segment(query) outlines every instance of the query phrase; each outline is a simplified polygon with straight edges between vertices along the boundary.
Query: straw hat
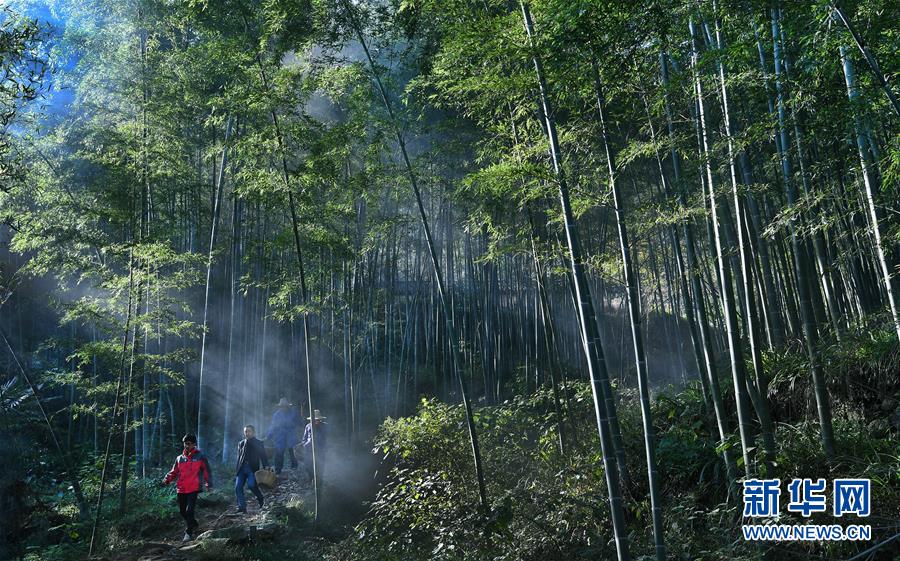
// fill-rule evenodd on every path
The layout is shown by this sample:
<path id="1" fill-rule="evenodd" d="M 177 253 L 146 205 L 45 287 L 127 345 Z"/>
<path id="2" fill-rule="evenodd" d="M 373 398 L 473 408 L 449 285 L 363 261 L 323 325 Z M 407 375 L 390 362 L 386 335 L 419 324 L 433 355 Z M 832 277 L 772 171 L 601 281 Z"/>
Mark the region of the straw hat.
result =
<path id="1" fill-rule="evenodd" d="M 321 415 L 319 409 L 315 409 L 314 412 L 314 416 L 316 420 L 323 420 L 327 418 L 327 417 Z M 307 420 L 311 420 L 311 418 L 307 416 Z"/>
<path id="2" fill-rule="evenodd" d="M 276 406 L 281 407 L 290 407 L 292 404 L 288 402 L 288 400 L 284 397 L 282 397 Z"/>

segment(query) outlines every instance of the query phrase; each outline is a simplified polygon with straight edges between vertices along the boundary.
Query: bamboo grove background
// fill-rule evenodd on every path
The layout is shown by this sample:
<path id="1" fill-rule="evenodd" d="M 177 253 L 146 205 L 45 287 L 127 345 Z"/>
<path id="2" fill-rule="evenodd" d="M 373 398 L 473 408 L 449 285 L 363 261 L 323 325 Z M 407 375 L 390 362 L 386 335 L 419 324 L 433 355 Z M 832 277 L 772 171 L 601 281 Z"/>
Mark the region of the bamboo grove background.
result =
<path id="1" fill-rule="evenodd" d="M 46 3 L 13 2 L 3 13 L 3 166 L 0 173 L 1 328 L 22 368 L 3 352 L 4 399 L 19 387 L 42 395 L 63 456 L 76 464 L 112 451 L 121 463 L 120 501 L 124 504 L 128 480 L 166 462 L 171 440 L 197 430 L 201 448 L 227 462 L 241 425 L 263 425 L 279 396 L 329 413 L 335 436 L 364 443 L 384 418 L 412 414 L 424 395 L 465 405 L 481 508 L 490 510 L 472 410 L 551 386 L 562 450 L 570 380 L 589 380 L 591 387 L 618 556 L 629 557 L 620 486 L 648 475 L 658 559 L 664 556 L 651 401 L 658 388 L 698 385 L 728 479 L 773 473 L 778 449 L 774 426 L 789 413 L 771 406 L 774 391 L 793 391 L 800 416 L 814 420 L 823 454 L 833 462 L 841 453 L 832 429 L 834 415 L 861 414 L 832 406 L 842 380 L 827 376 L 822 350 L 885 326 L 900 336 L 897 283 L 898 135 L 896 5 L 878 1 L 761 2 L 447 1 L 214 0 L 182 2 L 84 0 Z M 638 388 L 646 458 L 638 473 L 627 473 L 615 396 L 623 388 Z M 809 374 L 785 386 L 773 367 L 800 356 Z M 5 87 L 23 67 L 32 87 Z M 38 12 L 55 24 L 49 28 L 19 15 Z M 33 391 L 25 389 L 24 372 L 36 379 Z"/>

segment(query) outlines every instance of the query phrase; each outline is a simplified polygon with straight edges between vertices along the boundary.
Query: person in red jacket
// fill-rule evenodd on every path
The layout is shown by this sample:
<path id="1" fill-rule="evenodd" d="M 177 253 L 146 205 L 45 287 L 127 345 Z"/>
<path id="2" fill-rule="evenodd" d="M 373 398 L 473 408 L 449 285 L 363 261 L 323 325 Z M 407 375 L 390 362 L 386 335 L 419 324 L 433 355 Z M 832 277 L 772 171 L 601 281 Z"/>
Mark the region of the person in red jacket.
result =
<path id="1" fill-rule="evenodd" d="M 207 490 L 212 488 L 212 478 L 208 460 L 204 454 L 196 448 L 197 438 L 192 434 L 186 434 L 182 440 L 184 448 L 182 454 L 177 457 L 172 469 L 164 478 L 163 486 L 177 480 L 176 489 L 180 513 L 186 524 L 186 530 L 182 541 L 190 541 L 194 536 L 195 530 L 199 525 L 194 515 L 198 495 L 204 483 Z"/>

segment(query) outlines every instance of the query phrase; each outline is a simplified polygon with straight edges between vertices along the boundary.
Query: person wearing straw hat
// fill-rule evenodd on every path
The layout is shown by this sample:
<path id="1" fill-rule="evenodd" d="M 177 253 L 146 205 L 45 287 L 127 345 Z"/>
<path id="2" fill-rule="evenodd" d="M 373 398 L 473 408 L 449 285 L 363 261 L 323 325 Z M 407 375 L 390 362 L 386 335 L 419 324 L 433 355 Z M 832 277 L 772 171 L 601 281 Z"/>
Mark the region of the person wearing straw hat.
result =
<path id="1" fill-rule="evenodd" d="M 316 466 L 321 480 L 323 461 L 327 447 L 327 426 L 325 422 L 327 417 L 321 415 L 320 410 L 315 409 L 312 417 L 307 417 L 307 422 L 301 442 L 304 450 L 304 466 L 310 482 L 312 482 L 313 476 L 312 451 L 312 442 L 313 422 L 315 425 L 315 442 L 317 466 Z"/>
<path id="2" fill-rule="evenodd" d="M 273 414 L 266 439 L 272 442 L 275 452 L 274 460 L 276 473 L 280 474 L 284 466 L 284 454 L 286 450 L 289 455 L 292 469 L 297 470 L 298 464 L 293 448 L 297 443 L 297 435 L 301 419 L 300 415 L 286 398 L 282 397 L 277 405 L 277 408 Z"/>

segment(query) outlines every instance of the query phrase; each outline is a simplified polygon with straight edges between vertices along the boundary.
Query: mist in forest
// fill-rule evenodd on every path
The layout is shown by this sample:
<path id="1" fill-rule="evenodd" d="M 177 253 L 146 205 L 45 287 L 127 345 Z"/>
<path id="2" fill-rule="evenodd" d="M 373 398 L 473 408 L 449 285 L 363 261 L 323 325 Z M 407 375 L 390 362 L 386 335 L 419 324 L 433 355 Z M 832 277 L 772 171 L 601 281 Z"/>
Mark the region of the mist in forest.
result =
<path id="1" fill-rule="evenodd" d="M 884 1 L 799 3 L 635 2 L 300 1 L 14 0 L 0 10 L 0 422 L 9 469 L 0 473 L 0 558 L 57 561 L 87 559 L 432 560 L 756 558 L 892 558 L 899 554 L 896 438 L 900 431 L 900 319 L 897 277 L 896 171 L 898 102 L 893 85 L 897 12 Z M 756 543 L 740 533 L 748 520 L 767 517 L 808 530 L 835 510 L 779 512 L 778 497 L 796 507 L 802 485 L 829 476 L 828 485 L 864 477 L 873 492 L 875 539 Z M 298 414 L 289 439 L 299 441 L 314 410 L 326 417 L 316 441 L 317 480 L 305 481 L 310 449 L 295 445 L 298 462 L 248 511 L 239 494 L 260 466 L 235 463 L 246 424 L 266 443 L 282 399 Z M 754 492 L 775 494 L 774 512 L 759 514 Z M 193 458 L 187 434 L 195 434 L 209 464 Z M 215 486 L 200 489 L 211 468 Z"/>

